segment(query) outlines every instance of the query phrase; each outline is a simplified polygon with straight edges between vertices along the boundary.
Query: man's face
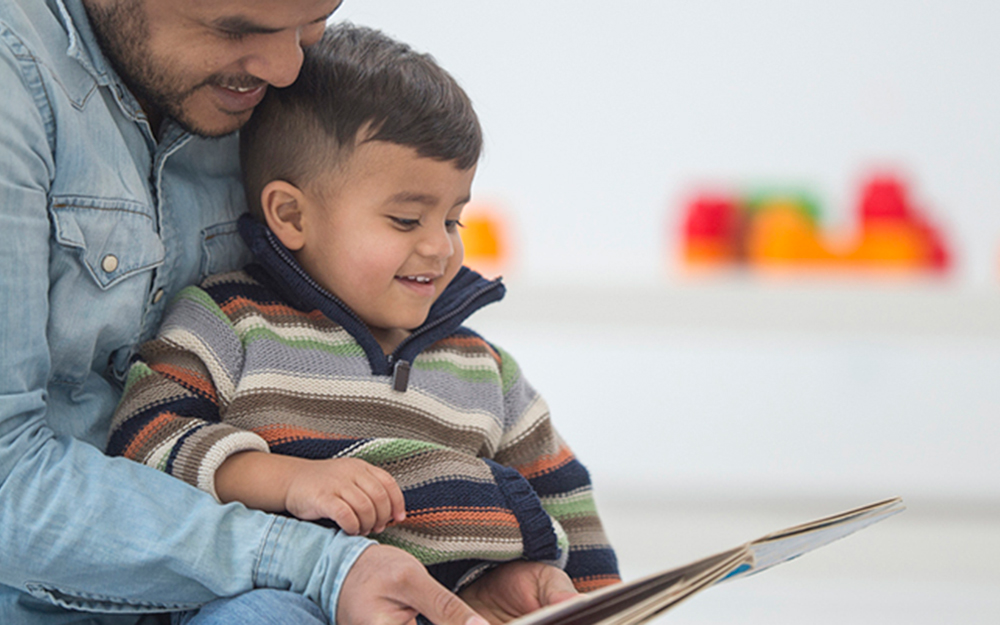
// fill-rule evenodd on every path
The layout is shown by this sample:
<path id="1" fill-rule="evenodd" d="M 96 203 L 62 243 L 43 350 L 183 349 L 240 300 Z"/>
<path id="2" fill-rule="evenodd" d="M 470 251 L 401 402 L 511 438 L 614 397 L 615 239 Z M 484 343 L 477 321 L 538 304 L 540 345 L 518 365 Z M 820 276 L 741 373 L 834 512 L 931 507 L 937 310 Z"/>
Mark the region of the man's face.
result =
<path id="1" fill-rule="evenodd" d="M 337 0 L 85 0 L 87 11 L 102 48 L 121 78 L 130 88 L 154 123 L 164 116 L 173 118 L 189 131 L 204 136 L 220 136 L 233 132 L 246 122 L 269 85 L 281 87 L 291 84 L 297 76 L 302 62 L 302 47 L 315 43 L 322 35 L 327 19 L 340 4 Z"/>

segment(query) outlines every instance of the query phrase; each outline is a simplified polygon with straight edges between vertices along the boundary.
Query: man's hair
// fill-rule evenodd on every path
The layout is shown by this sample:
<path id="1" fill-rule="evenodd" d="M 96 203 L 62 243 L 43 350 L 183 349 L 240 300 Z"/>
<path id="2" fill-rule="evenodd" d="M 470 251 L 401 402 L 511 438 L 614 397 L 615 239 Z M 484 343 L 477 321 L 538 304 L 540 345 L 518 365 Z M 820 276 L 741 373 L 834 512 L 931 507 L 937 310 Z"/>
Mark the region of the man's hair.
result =
<path id="1" fill-rule="evenodd" d="M 451 76 L 428 54 L 422 54 L 374 29 L 343 23 L 329 27 L 319 42 L 305 49 L 304 63 L 295 84 L 283 89 L 271 88 L 240 133 L 240 155 L 248 204 L 253 215 L 262 220 L 261 190 L 272 180 L 282 180 L 303 188 L 315 175 L 339 166 L 360 142 L 383 141 L 414 148 L 420 156 L 451 162 L 464 171 L 477 163 L 482 147 L 482 131 L 468 96 Z"/>

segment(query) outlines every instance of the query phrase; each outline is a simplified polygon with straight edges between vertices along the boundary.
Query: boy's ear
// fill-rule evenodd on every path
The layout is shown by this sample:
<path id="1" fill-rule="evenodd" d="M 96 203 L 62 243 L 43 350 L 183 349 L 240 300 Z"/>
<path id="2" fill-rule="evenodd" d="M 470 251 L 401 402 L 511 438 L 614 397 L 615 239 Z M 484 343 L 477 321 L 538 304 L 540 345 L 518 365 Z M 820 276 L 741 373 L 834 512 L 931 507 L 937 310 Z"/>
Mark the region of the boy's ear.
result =
<path id="1" fill-rule="evenodd" d="M 261 206 L 267 225 L 279 239 L 285 247 L 292 251 L 297 251 L 303 247 L 305 241 L 303 224 L 304 194 L 298 187 L 282 180 L 275 180 L 268 183 L 261 192 Z"/>

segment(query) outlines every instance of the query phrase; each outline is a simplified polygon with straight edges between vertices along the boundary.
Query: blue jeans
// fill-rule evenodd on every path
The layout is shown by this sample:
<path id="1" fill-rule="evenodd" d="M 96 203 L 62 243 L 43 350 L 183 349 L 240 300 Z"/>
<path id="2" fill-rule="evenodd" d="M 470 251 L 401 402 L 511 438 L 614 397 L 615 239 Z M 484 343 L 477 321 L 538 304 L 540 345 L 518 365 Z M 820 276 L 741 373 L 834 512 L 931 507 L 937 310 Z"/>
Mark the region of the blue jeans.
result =
<path id="1" fill-rule="evenodd" d="M 259 625 L 329 625 L 327 620 L 318 606 L 306 597 L 293 592 L 262 588 L 251 591 L 235 597 L 217 599 L 203 606 L 199 610 L 173 614 L 173 625 L 228 625 L 232 624 Z"/>

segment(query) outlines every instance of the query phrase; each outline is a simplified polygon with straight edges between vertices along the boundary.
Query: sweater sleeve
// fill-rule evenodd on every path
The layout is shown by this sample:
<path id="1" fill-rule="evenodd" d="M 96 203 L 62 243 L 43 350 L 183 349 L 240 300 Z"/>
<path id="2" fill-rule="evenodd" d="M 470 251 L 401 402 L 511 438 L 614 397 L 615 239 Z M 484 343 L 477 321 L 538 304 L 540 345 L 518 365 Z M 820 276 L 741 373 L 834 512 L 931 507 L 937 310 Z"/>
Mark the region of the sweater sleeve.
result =
<path id="1" fill-rule="evenodd" d="M 495 459 L 523 475 L 539 497 L 543 507 L 566 531 L 569 541 L 569 557 L 565 569 L 579 592 L 589 592 L 620 581 L 616 556 L 605 534 L 596 508 L 589 474 L 554 428 L 546 402 L 523 377 L 519 367 L 509 353 L 498 349 L 502 359 L 502 379 L 506 416 L 504 434 Z"/>
<path id="2" fill-rule="evenodd" d="M 345 438 L 332 433 L 282 428 L 282 441 L 272 445 L 272 452 L 315 459 L 338 457 L 359 458 L 390 473 L 403 492 L 407 513 L 405 521 L 391 525 L 373 538 L 379 542 L 406 550 L 423 563 L 434 578 L 456 592 L 495 564 L 520 559 L 542 561 L 563 567 L 568 551 L 568 540 L 562 528 L 544 509 L 540 499 L 522 475 L 510 467 L 435 443 L 403 438 Z"/>
<path id="3" fill-rule="evenodd" d="M 242 347 L 229 319 L 206 292 L 196 287 L 189 287 L 180 294 L 168 312 L 156 339 L 142 346 L 138 360 L 131 366 L 122 399 L 113 418 L 106 453 L 126 457 L 177 477 L 218 498 L 214 483 L 215 471 L 231 454 L 247 450 L 268 451 L 268 444 L 258 435 L 221 422 L 220 413 L 230 399 L 242 362 Z"/>

